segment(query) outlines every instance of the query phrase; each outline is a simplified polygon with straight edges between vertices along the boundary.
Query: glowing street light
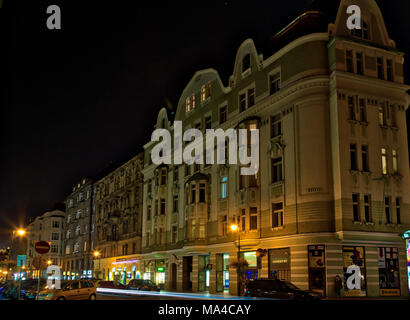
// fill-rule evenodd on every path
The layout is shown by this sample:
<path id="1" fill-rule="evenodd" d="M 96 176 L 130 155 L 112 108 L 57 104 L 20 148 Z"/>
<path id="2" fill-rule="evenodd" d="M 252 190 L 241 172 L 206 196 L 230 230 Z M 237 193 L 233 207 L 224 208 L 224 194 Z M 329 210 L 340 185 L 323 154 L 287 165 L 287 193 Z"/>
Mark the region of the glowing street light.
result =
<path id="1" fill-rule="evenodd" d="M 234 224 L 230 226 L 231 230 L 235 232 L 236 231 L 237 231 L 239 227 L 237 226 L 239 225 Z"/>
<path id="2" fill-rule="evenodd" d="M 26 231 L 25 230 L 20 228 L 21 229 L 19 229 L 16 231 L 17 235 L 21 237 L 25 235 L 26 233 Z"/>
<path id="3" fill-rule="evenodd" d="M 95 257 L 99 257 L 100 256 L 100 252 L 98 251 L 94 251 L 93 254 Z"/>
<path id="4" fill-rule="evenodd" d="M 49 259 L 47 262 L 48 265 L 51 265 L 52 263 L 51 259 L 50 261 Z"/>

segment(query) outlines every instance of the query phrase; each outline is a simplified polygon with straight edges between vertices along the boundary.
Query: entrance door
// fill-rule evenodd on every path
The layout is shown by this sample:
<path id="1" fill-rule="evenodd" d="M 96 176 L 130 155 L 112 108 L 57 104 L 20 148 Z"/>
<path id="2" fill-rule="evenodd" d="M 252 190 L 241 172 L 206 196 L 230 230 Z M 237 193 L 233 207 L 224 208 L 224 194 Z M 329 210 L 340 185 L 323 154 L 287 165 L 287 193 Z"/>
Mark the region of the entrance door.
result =
<path id="1" fill-rule="evenodd" d="M 193 260 L 192 256 L 188 256 L 190 257 L 183 257 L 183 290 L 190 291 L 192 291 L 192 268 Z"/>
<path id="2" fill-rule="evenodd" d="M 177 267 L 176 263 L 171 263 L 170 266 L 170 275 L 171 279 L 170 284 L 170 290 L 176 290 L 177 288 Z"/>
<path id="3" fill-rule="evenodd" d="M 325 270 L 324 268 L 310 268 L 309 271 L 309 286 L 310 290 L 322 294 L 322 296 L 326 296 L 326 283 L 325 279 L 326 275 Z"/>

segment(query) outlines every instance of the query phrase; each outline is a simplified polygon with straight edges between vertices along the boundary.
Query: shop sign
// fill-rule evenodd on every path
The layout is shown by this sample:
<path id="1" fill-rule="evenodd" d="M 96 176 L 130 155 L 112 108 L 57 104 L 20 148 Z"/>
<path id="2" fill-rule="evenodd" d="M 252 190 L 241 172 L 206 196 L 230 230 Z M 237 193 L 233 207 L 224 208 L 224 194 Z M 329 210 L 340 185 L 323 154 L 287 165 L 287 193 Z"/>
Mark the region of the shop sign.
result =
<path id="1" fill-rule="evenodd" d="M 399 261 L 398 248 L 378 248 L 378 258 L 379 276 L 379 280 L 380 296 L 400 296 L 399 270 Z"/>
<path id="2" fill-rule="evenodd" d="M 366 283 L 365 264 L 364 247 L 348 246 L 350 247 L 343 247 L 343 256 L 344 278 L 344 296 L 366 296 Z M 350 290 L 347 281 L 349 279 L 353 276 L 357 274 L 354 268 L 360 269 L 360 278 L 361 280 L 359 284 L 354 283 L 354 288 Z M 351 273 L 354 272 L 354 275 Z"/>
<path id="3" fill-rule="evenodd" d="M 157 272 L 165 272 L 165 268 L 163 267 L 159 267 L 158 269 L 157 267 Z"/>

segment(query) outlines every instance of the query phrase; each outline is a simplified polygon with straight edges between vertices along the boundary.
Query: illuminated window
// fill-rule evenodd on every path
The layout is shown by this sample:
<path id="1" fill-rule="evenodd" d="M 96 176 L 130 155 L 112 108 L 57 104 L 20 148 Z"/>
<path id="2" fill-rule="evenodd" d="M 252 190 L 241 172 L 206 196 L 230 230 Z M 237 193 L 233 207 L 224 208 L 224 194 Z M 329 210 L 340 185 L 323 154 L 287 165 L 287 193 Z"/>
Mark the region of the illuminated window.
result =
<path id="1" fill-rule="evenodd" d="M 382 173 L 383 175 L 387 175 L 387 152 L 386 148 L 382 148 L 381 150 L 382 160 Z"/>
<path id="2" fill-rule="evenodd" d="M 221 199 L 226 199 L 227 197 L 228 178 L 229 177 L 223 177 L 221 180 Z"/>
<path id="3" fill-rule="evenodd" d="M 201 89 L 201 101 L 205 101 L 207 98 L 211 96 L 211 84 L 209 83 L 207 84 L 202 86 Z"/>
<path id="4" fill-rule="evenodd" d="M 188 112 L 192 111 L 195 107 L 195 96 L 193 93 L 193 95 L 187 98 L 186 101 L 186 112 Z"/>

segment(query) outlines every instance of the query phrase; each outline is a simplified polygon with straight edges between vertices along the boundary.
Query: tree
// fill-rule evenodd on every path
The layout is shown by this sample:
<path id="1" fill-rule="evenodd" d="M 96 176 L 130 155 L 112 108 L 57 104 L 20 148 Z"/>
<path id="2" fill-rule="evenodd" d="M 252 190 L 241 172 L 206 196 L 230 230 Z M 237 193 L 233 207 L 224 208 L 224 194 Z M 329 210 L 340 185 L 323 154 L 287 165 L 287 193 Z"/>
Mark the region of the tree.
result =
<path id="1" fill-rule="evenodd" d="M 249 264 L 246 259 L 240 258 L 240 259 L 233 261 L 230 263 L 230 267 L 234 268 L 237 270 L 238 278 L 239 290 L 238 295 L 241 295 L 242 293 L 242 289 L 244 286 L 246 279 L 246 272 L 248 268 Z"/>

